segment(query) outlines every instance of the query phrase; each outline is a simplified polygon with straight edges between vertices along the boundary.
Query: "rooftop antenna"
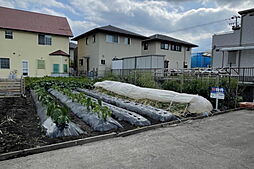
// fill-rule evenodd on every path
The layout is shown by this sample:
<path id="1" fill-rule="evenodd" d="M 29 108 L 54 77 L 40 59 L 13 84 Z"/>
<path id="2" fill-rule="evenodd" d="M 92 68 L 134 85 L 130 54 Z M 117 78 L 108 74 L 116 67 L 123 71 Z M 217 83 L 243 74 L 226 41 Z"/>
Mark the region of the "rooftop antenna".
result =
<path id="1" fill-rule="evenodd" d="M 228 24 L 231 25 L 232 25 L 232 29 L 235 30 L 239 30 L 240 28 L 240 24 L 238 23 L 238 19 L 242 18 L 239 16 L 234 15 L 234 16 L 231 17 L 231 19 L 234 19 L 234 22 Z"/>

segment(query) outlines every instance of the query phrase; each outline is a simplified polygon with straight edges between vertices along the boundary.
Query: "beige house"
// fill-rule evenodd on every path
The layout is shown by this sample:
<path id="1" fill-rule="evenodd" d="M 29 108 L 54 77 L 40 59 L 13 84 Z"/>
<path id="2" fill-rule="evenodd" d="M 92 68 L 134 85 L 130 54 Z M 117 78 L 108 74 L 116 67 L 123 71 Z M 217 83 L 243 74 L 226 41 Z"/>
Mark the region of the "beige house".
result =
<path id="1" fill-rule="evenodd" d="M 81 74 L 87 74 L 97 72 L 99 76 L 103 76 L 106 70 L 111 70 L 112 60 L 114 58 L 121 58 L 129 56 L 141 55 L 141 41 L 147 37 L 125 30 L 110 25 L 102 27 L 96 28 L 83 34 L 78 36 L 72 39 L 78 41 L 78 72 Z"/>
<path id="2" fill-rule="evenodd" d="M 17 77 L 26 76 L 36 77 L 68 74 L 69 70 L 69 39 L 72 35 L 72 32 L 66 18 L 19 10 L 1 7 L 0 8 L 0 78 L 5 78 L 9 77 L 14 73 Z"/>
<path id="3" fill-rule="evenodd" d="M 165 61 L 164 68 L 174 69 L 191 68 L 191 51 L 192 47 L 198 47 L 197 45 L 193 44 L 177 39 L 167 36 L 158 34 L 154 34 L 156 35 L 151 36 L 147 39 L 142 41 L 142 55 L 165 55 Z"/>
<path id="4" fill-rule="evenodd" d="M 112 59 L 116 58 L 118 59 L 127 58 L 135 56 L 154 55 L 165 55 L 165 68 L 183 68 L 185 64 L 186 68 L 191 66 L 191 48 L 198 46 L 184 41 L 183 41 L 166 36 L 162 35 L 155 35 L 148 37 L 143 36 L 132 32 L 109 25 L 102 27 L 96 28 L 78 36 L 72 39 L 78 41 L 78 70 L 79 74 L 93 75 L 93 73 L 98 73 L 98 76 L 103 76 L 106 71 L 110 71 L 112 67 Z"/>

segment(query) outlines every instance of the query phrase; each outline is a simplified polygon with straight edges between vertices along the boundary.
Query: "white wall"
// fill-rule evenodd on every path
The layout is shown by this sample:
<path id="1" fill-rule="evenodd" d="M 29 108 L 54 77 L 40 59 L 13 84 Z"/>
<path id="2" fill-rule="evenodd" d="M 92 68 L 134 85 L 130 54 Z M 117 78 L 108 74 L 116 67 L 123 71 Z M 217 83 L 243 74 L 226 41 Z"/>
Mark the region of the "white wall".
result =
<path id="1" fill-rule="evenodd" d="M 174 69 L 172 68 L 179 69 L 183 68 L 183 62 L 186 61 L 189 69 L 191 66 L 191 48 L 190 51 L 187 51 L 187 47 L 183 45 L 182 44 L 182 48 L 180 52 L 178 51 L 172 51 L 170 47 L 171 47 L 171 44 L 169 44 L 169 49 L 167 50 L 161 49 L 161 41 L 152 41 L 148 42 L 148 50 L 144 50 L 144 49 L 142 45 L 142 55 L 149 54 L 161 55 L 165 55 L 165 60 L 168 60 L 169 62 L 169 69 Z"/>

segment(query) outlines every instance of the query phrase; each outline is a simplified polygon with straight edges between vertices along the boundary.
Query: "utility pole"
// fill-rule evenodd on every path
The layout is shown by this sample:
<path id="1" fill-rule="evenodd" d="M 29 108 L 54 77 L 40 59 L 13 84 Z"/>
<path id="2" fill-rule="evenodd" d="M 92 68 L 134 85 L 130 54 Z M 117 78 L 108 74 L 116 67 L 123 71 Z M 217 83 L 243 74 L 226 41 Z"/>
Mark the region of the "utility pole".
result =
<path id="1" fill-rule="evenodd" d="M 231 25 L 232 25 L 232 29 L 235 30 L 241 29 L 240 28 L 240 24 L 238 23 L 238 19 L 239 19 L 242 17 L 235 15 L 230 18 L 235 20 L 234 21 L 234 22 L 228 24 Z"/>

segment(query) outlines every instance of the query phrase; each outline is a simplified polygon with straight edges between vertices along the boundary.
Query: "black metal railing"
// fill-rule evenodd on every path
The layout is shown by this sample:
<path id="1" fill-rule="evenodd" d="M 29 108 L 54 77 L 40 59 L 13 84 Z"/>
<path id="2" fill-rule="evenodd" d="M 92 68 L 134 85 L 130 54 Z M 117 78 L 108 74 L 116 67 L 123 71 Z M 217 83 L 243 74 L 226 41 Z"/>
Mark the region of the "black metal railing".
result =
<path id="1" fill-rule="evenodd" d="M 182 69 L 160 69 L 162 68 L 154 69 L 119 69 L 111 70 L 111 74 L 112 73 L 119 76 L 128 76 L 132 75 L 135 77 L 140 74 L 148 73 L 148 72 L 156 79 L 163 79 L 161 80 L 170 79 L 176 79 L 180 76 L 178 75 L 183 75 L 186 77 L 200 78 L 205 77 L 229 77 L 236 78 L 240 81 L 238 82 L 247 83 L 254 83 L 254 67 L 242 67 L 238 68 L 232 67 L 226 67 L 222 68 L 215 68 L 217 69 L 209 68 L 192 68 L 186 69 L 188 68 Z"/>

